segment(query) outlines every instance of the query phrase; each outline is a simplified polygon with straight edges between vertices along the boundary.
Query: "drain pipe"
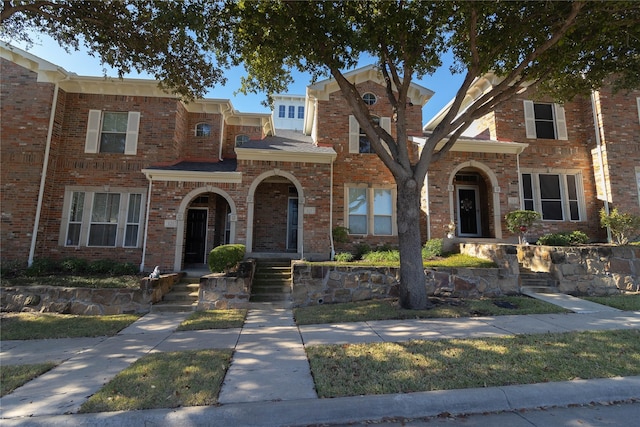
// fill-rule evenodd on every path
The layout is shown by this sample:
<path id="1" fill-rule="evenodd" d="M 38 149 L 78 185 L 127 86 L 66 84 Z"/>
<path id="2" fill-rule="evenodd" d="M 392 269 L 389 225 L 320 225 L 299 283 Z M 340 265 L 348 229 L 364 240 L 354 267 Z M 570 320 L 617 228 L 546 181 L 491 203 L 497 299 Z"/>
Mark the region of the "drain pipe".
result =
<path id="1" fill-rule="evenodd" d="M 429 187 L 428 172 L 425 176 L 425 180 L 424 184 L 425 190 L 425 196 L 427 227 L 427 241 L 431 240 L 431 232 L 430 209 Z"/>
<path id="2" fill-rule="evenodd" d="M 150 209 L 152 190 L 152 177 L 149 177 L 149 184 L 147 198 L 147 203 L 145 219 L 145 223 L 143 243 L 143 247 L 141 263 L 139 269 L 140 272 L 144 272 L 145 264 L 146 252 L 148 236 L 148 230 L 150 214 Z"/>
<path id="3" fill-rule="evenodd" d="M 330 246 L 331 248 L 330 259 L 334 261 L 335 255 L 335 251 L 333 231 L 333 159 L 330 166 L 330 208 L 329 213 L 330 217 L 329 226 Z"/>
<path id="4" fill-rule="evenodd" d="M 591 91 L 591 97 L 592 109 L 593 115 L 596 145 L 596 149 L 598 153 L 598 159 L 601 175 L 601 182 L 604 200 L 604 209 L 606 214 L 609 215 L 610 211 L 609 202 L 609 195 L 607 189 L 607 184 L 605 174 L 604 163 L 602 151 L 602 147 L 601 134 L 602 130 L 601 121 L 601 111 L 599 105 L 599 91 Z M 607 241 L 610 242 L 612 241 L 611 229 L 607 226 Z"/>
<path id="5" fill-rule="evenodd" d="M 37 203 L 31 242 L 28 260 L 28 264 L 29 268 L 33 264 L 34 260 L 39 225 L 43 201 L 45 184 L 47 176 L 52 136 L 55 119 L 58 95 L 59 91 L 59 81 L 55 85 L 50 116 L 45 149 L 44 158 Z"/>

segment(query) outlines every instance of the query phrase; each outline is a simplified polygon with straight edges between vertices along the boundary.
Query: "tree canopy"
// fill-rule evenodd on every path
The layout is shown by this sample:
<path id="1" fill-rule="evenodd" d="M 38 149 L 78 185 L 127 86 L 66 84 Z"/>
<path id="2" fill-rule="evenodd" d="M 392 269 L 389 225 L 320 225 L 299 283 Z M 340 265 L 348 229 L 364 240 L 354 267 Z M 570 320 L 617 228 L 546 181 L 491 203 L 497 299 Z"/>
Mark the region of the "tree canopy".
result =
<path id="1" fill-rule="evenodd" d="M 110 65 L 124 72 L 134 69 L 150 71 L 170 89 L 183 95 L 200 96 L 206 86 L 224 82 L 224 68 L 242 63 L 247 70 L 241 90 L 271 93 L 283 92 L 291 81 L 291 70 L 298 69 L 317 77 L 327 75 L 333 77 L 375 150 L 396 179 L 399 243 L 401 258 L 401 305 L 417 309 L 428 305 L 420 252 L 419 212 L 420 192 L 430 164 L 443 156 L 472 122 L 527 88 L 536 88 L 562 101 L 600 86 L 608 78 L 618 90 L 640 86 L 640 2 L 630 1 L 434 1 L 320 1 L 310 2 L 262 0 L 213 2 L 204 0 L 168 1 L 138 0 L 110 1 L 25 1 L 5 0 L 1 18 L 3 36 L 29 38 L 27 29 L 48 33 L 64 45 L 74 48 L 81 42 Z M 418 161 L 410 160 L 406 124 L 407 93 L 413 78 L 428 76 L 440 66 L 443 53 L 451 51 L 456 59 L 451 71 L 464 74 L 464 79 L 444 118 L 428 136 Z M 386 94 L 396 113 L 396 137 L 392 137 L 373 120 L 356 87 L 342 73 L 354 67 L 363 54 L 374 58 L 386 82 Z M 490 72 L 500 77 L 493 86 L 467 106 L 463 101 L 474 80 Z M 435 148 L 443 139 L 447 141 L 440 149 Z"/>

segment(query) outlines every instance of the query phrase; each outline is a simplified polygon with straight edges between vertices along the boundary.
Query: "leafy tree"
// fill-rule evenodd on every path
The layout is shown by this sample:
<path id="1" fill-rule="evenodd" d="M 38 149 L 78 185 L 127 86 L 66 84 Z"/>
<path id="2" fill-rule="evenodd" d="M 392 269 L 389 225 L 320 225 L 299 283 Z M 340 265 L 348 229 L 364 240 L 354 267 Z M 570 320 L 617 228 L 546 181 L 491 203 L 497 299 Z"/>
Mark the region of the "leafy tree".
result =
<path id="1" fill-rule="evenodd" d="M 177 1 L 128 0 L 103 2 L 45 1 L 5 1 L 1 23 L 16 34 L 25 34 L 27 28 L 47 32 L 67 46 L 79 43 L 76 34 L 84 36 L 85 44 L 108 64 L 126 72 L 130 67 L 148 70 L 164 81 L 166 86 L 183 94 L 200 95 L 204 86 L 222 81 L 221 67 L 243 64 L 249 72 L 243 81 L 242 91 L 282 93 L 292 80 L 292 69 L 308 72 L 315 77 L 329 75 L 334 78 L 378 156 L 394 176 L 397 185 L 398 227 L 401 264 L 400 302 L 404 308 L 424 308 L 429 305 L 424 284 L 419 231 L 420 193 L 430 164 L 443 158 L 470 124 L 522 91 L 536 88 L 563 100 L 598 87 L 610 77 L 616 88 L 638 87 L 640 79 L 640 2 L 628 1 L 584 1 L 434 2 L 405 0 L 356 2 L 326 1 L 308 2 L 286 1 Z M 407 129 L 408 91 L 412 80 L 433 73 L 441 64 L 442 54 L 451 50 L 456 60 L 452 72 L 464 73 L 464 80 L 444 117 L 427 138 L 418 161 L 410 160 Z M 396 111 L 396 139 L 374 122 L 356 87 L 345 78 L 343 71 L 354 67 L 363 53 L 375 59 L 386 82 L 386 95 Z M 497 77 L 495 84 L 471 103 L 465 98 L 474 81 L 490 71 Z"/>

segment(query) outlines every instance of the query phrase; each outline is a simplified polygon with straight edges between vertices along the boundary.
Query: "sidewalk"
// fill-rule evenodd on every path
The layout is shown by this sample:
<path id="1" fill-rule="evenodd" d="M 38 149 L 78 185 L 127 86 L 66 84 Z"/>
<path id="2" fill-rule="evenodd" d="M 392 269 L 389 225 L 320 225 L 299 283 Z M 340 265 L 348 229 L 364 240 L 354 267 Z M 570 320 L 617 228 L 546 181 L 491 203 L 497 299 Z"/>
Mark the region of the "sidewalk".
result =
<path id="1" fill-rule="evenodd" d="M 108 338 L 72 340 L 2 341 L 0 360 L 5 364 L 30 363 L 52 359 L 65 361 L 56 368 L 0 399 L 0 414 L 3 426 L 24 425 L 42 426 L 76 424 L 102 426 L 113 425 L 244 425 L 266 426 L 347 423 L 361 420 L 399 417 L 416 418 L 435 416 L 441 413 L 462 414 L 508 411 L 545 407 L 640 399 L 640 377 L 588 380 L 528 385 L 390 395 L 364 396 L 318 400 L 303 346 L 308 345 L 499 336 L 522 334 L 589 330 L 640 329 L 640 312 L 624 312 L 561 297 L 558 304 L 569 304 L 580 313 L 450 319 L 436 319 L 393 321 L 375 321 L 330 325 L 311 325 L 296 327 L 290 310 L 268 304 L 253 306 L 242 329 L 175 332 L 177 326 L 187 314 L 148 314 L 115 336 Z M 81 404 L 120 371 L 140 357 L 151 352 L 201 348 L 235 348 L 235 353 L 219 397 L 220 406 L 74 415 Z"/>

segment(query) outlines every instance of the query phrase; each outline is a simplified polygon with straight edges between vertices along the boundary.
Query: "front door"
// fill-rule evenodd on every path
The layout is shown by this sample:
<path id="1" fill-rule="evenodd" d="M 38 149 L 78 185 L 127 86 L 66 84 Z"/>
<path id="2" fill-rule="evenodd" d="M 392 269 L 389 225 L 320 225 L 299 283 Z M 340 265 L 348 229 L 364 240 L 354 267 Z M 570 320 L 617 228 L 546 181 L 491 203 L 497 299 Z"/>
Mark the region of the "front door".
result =
<path id="1" fill-rule="evenodd" d="M 186 236 L 185 247 L 185 257 L 184 262 L 185 264 L 206 263 L 205 256 L 207 225 L 207 209 L 189 209 L 187 216 Z"/>
<path id="2" fill-rule="evenodd" d="M 298 229 L 298 198 L 292 197 L 288 199 L 288 208 L 287 231 L 287 242 L 286 249 L 293 252 L 297 251 Z"/>
<path id="3" fill-rule="evenodd" d="M 457 186 L 458 212 L 458 236 L 477 237 L 481 236 L 480 225 L 480 210 L 478 204 L 478 186 Z"/>

